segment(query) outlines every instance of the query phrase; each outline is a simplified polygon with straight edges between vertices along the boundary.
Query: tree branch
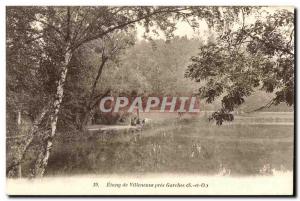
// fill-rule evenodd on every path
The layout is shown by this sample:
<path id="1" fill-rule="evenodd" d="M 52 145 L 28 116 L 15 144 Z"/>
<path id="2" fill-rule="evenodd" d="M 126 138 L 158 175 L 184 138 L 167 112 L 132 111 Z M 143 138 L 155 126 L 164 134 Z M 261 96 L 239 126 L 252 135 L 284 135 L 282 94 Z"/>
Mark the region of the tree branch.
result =
<path id="1" fill-rule="evenodd" d="M 274 99 L 271 100 L 265 105 L 253 110 L 245 112 L 246 113 L 250 113 L 260 111 L 266 108 L 270 108 L 274 103 Z"/>
<path id="2" fill-rule="evenodd" d="M 132 20 L 129 21 L 107 29 L 107 30 L 98 34 L 94 36 L 88 37 L 79 42 L 71 48 L 74 50 L 76 49 L 83 44 L 99 38 L 101 38 L 105 35 L 118 29 L 120 29 L 134 23 L 138 22 L 155 15 L 158 14 L 170 12 L 177 12 L 181 11 L 186 10 L 185 8 L 183 9 L 165 10 L 161 10 L 155 11 L 147 15 L 145 15 L 136 19 Z"/>

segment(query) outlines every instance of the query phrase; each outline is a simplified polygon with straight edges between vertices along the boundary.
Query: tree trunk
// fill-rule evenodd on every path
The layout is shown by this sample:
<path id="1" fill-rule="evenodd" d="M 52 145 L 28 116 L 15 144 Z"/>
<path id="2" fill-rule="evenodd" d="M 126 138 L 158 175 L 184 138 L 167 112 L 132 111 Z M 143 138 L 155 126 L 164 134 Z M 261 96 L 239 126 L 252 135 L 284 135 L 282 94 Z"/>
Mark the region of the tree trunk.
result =
<path id="1" fill-rule="evenodd" d="M 19 109 L 18 114 L 17 122 L 19 128 L 21 125 L 21 121 L 22 123 L 21 118 L 21 111 Z"/>
<path id="2" fill-rule="evenodd" d="M 21 131 L 20 133 L 21 129 L 21 112 L 19 109 L 18 114 L 17 122 L 19 133 L 20 134 L 22 135 Z M 16 168 L 17 168 L 17 177 L 20 178 L 22 177 L 21 164 L 22 163 L 19 163 Z M 23 157 L 21 155 L 20 154 L 19 158 Z"/>
<path id="3" fill-rule="evenodd" d="M 92 113 L 92 109 L 91 109 L 87 111 L 86 111 L 83 117 L 81 124 L 81 130 L 84 131 L 86 127 L 87 126 L 90 119 L 93 114 Z"/>
<path id="4" fill-rule="evenodd" d="M 91 100 L 91 101 L 85 112 L 81 122 L 81 129 L 82 131 L 85 130 L 86 126 L 88 122 L 95 112 L 97 106 L 101 100 L 101 99 L 110 94 L 110 90 L 111 89 L 107 90 L 104 94 L 98 95 L 96 99 L 95 100 Z"/>
<path id="5" fill-rule="evenodd" d="M 24 157 L 27 150 L 31 144 L 33 140 L 34 136 L 38 129 L 41 123 L 49 109 L 49 107 L 48 105 L 44 107 L 41 112 L 36 118 L 34 121 L 30 131 L 28 135 L 25 137 L 24 142 L 20 147 L 17 154 L 16 153 L 16 157 L 6 162 L 8 163 L 6 173 L 8 174 L 6 175 L 11 175 L 12 173 L 18 165 L 20 165 Z M 16 140 L 18 139 L 12 138 L 7 138 L 7 141 L 12 140 Z"/>
<path id="6" fill-rule="evenodd" d="M 105 64 L 107 62 L 108 58 L 104 56 L 102 56 L 102 61 L 99 67 L 96 78 L 95 79 L 92 87 L 91 90 L 90 98 L 88 104 L 90 108 L 91 101 L 92 102 L 93 101 L 93 97 L 95 93 L 96 88 L 101 75 Z"/>
<path id="7" fill-rule="evenodd" d="M 50 118 L 51 126 L 51 131 L 49 135 L 45 139 L 45 143 L 42 148 L 43 149 L 38 156 L 35 166 L 34 175 L 36 177 L 41 177 L 43 176 L 49 160 L 51 149 L 52 149 L 53 139 L 56 133 L 57 124 L 58 118 L 58 113 L 59 113 L 62 100 L 64 91 L 64 85 L 66 77 L 68 70 L 68 66 L 72 56 L 71 50 L 68 50 L 65 55 L 65 56 L 64 60 L 62 64 L 60 77 L 58 83 L 57 89 L 54 102 L 53 105 L 53 113 Z"/>
<path id="8" fill-rule="evenodd" d="M 91 91 L 89 99 L 86 106 L 86 110 L 82 120 L 80 128 L 82 129 L 80 130 L 85 130 L 87 124 L 89 120 L 93 114 L 93 110 L 95 106 L 94 96 L 95 94 L 96 88 L 100 78 L 103 71 L 104 66 L 108 59 L 109 58 L 103 55 L 102 56 L 102 61 L 98 69 L 98 71 L 95 79 L 93 84 L 91 88 Z M 105 93 L 106 94 L 107 94 L 111 91 L 110 90 Z M 103 94 L 100 98 L 100 101 L 103 96 Z"/>

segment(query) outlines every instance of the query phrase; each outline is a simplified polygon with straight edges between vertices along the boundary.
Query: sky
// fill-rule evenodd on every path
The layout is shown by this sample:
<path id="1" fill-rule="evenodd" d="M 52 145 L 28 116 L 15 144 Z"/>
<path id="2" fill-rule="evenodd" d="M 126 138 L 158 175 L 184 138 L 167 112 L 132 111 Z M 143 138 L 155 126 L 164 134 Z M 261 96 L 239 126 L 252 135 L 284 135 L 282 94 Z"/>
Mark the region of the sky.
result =
<path id="1" fill-rule="evenodd" d="M 195 31 L 192 29 L 190 25 L 186 22 L 181 21 L 176 24 L 176 30 L 174 31 L 174 35 L 177 36 L 187 36 L 187 38 L 195 38 L 199 37 L 204 38 L 207 36 L 207 33 L 209 30 L 207 25 L 206 22 L 202 21 L 198 24 L 200 24 L 200 28 Z M 137 38 L 140 42 L 140 40 L 144 40 L 143 36 L 145 31 L 145 28 L 141 26 L 137 25 Z M 160 31 L 157 32 L 159 32 L 159 36 L 152 34 L 150 35 L 155 39 L 165 39 L 165 38 L 164 34 Z"/>
<path id="2" fill-rule="evenodd" d="M 209 28 L 204 20 L 200 21 L 200 27 L 196 30 L 194 31 L 188 23 L 182 21 L 177 23 L 175 33 L 174 31 L 175 36 L 187 36 L 187 38 L 200 38 L 205 41 L 211 32 L 209 32 Z M 275 13 L 276 10 L 281 9 L 286 9 L 292 12 L 294 8 L 295 7 L 289 6 L 272 6 L 270 7 L 266 7 L 262 9 L 264 10 L 271 14 Z M 144 40 L 143 36 L 145 31 L 145 28 L 139 25 L 136 26 L 137 33 L 137 37 L 138 41 Z M 152 34 L 151 35 L 153 39 L 165 39 L 165 38 L 164 34 L 160 31 L 158 31 L 159 35 L 159 36 Z M 248 21 L 248 23 L 253 23 L 256 19 L 256 17 L 252 15 L 253 16 L 250 16 L 246 17 L 246 21 Z"/>

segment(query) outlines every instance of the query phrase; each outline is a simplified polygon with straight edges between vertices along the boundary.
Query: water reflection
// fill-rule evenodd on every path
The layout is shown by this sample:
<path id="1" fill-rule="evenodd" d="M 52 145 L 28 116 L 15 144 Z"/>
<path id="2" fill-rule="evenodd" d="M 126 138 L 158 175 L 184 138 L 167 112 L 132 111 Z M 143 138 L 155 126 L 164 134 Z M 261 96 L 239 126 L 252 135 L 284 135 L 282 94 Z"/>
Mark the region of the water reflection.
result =
<path id="1" fill-rule="evenodd" d="M 215 127 L 215 125 L 207 125 L 204 127 L 194 122 L 183 122 L 175 125 L 146 129 L 141 132 L 109 132 L 105 133 L 93 132 L 80 135 L 75 138 L 73 136 L 61 138 L 55 145 L 54 152 L 49 162 L 48 175 L 67 174 L 114 174 L 137 173 L 191 173 L 211 175 L 271 175 L 276 171 L 291 171 L 292 167 L 293 145 L 292 140 L 293 134 L 293 128 L 289 126 L 274 128 L 270 127 L 253 125 L 250 127 L 235 126 L 231 127 Z"/>

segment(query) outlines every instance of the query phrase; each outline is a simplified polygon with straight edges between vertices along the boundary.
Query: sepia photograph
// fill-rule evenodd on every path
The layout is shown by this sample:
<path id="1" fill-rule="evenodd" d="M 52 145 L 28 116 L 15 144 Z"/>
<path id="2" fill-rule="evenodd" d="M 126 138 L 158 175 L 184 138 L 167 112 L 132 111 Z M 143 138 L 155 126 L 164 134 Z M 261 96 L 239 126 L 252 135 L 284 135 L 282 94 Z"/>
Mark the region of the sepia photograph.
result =
<path id="1" fill-rule="evenodd" d="M 295 85 L 295 8 L 291 6 L 115 6 L 108 5 L 95 6 L 42 6 L 38 5 L 20 6 L 5 6 L 6 90 L 6 194 L 10 196 L 61 195 L 96 196 L 264 196 L 295 196 Z"/>

